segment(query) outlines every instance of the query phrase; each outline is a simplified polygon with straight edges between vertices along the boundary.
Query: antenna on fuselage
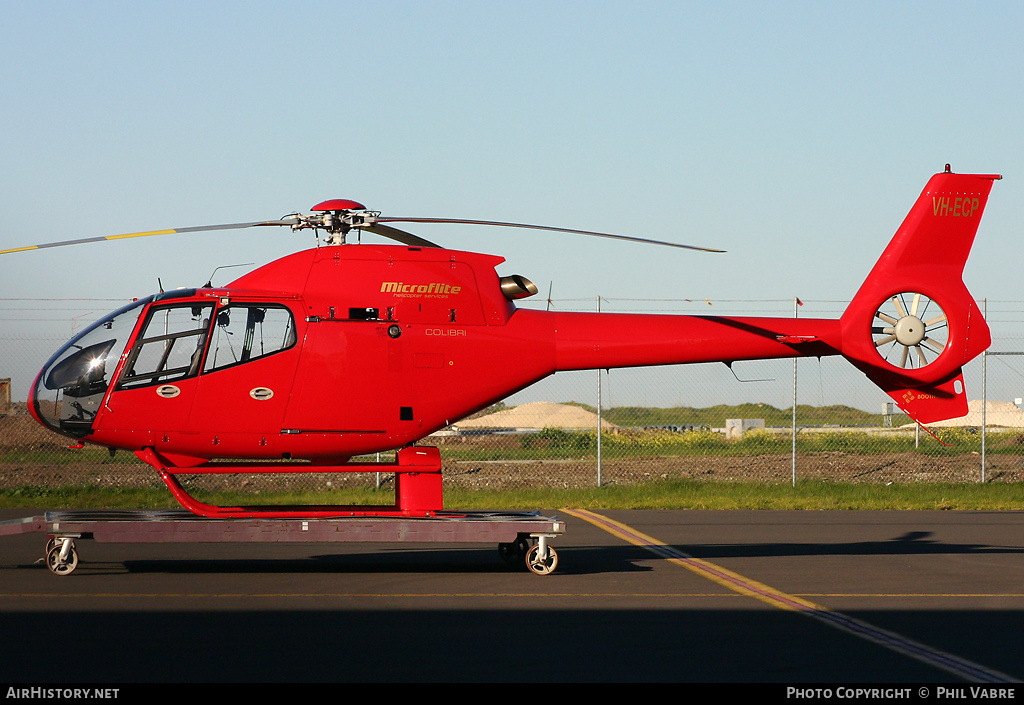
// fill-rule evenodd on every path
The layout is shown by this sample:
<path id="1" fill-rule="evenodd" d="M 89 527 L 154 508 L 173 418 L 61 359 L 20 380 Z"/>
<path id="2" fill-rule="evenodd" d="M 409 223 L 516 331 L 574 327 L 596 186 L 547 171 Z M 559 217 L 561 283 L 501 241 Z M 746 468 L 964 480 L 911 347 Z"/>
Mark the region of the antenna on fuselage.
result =
<path id="1" fill-rule="evenodd" d="M 207 282 L 203 286 L 203 288 L 212 288 L 212 279 L 213 277 L 219 269 L 236 267 L 245 266 L 252 266 L 254 263 L 241 263 L 243 264 L 226 265 L 220 266 L 215 268 L 211 274 Z"/>

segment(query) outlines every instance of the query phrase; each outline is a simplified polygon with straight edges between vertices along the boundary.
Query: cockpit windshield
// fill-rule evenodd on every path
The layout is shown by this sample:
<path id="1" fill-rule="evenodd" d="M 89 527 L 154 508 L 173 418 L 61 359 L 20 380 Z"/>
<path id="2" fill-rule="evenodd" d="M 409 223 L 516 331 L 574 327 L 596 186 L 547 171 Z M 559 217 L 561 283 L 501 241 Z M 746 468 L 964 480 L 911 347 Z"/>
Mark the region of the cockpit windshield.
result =
<path id="1" fill-rule="evenodd" d="M 144 307 L 154 298 L 149 297 L 134 302 L 114 312 L 93 324 L 66 344 L 49 360 L 39 376 L 32 394 L 32 399 L 39 418 L 57 432 L 75 437 L 87 435 L 91 431 L 94 418 L 130 336 Z"/>

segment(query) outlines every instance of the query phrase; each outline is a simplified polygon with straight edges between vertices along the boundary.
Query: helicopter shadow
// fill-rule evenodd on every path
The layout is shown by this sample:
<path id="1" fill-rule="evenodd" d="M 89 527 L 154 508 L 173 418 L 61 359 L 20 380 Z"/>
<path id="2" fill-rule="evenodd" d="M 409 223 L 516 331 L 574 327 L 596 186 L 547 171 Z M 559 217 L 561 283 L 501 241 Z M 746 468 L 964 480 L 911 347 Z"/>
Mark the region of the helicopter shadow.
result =
<path id="1" fill-rule="evenodd" d="M 204 574 L 327 574 L 331 573 L 348 574 L 477 574 L 528 573 L 523 557 L 504 560 L 495 548 L 414 550 L 395 548 L 363 553 L 319 553 L 302 557 L 266 557 L 226 558 L 212 557 L 178 558 L 132 558 L 107 564 L 98 562 L 87 564 L 94 571 L 102 565 L 109 566 L 99 572 L 106 572 L 119 564 L 128 573 Z M 643 563 L 652 559 L 652 554 L 641 548 L 633 546 L 557 548 L 559 563 L 552 575 L 578 575 L 651 571 L 652 567 Z"/>
<path id="2" fill-rule="evenodd" d="M 969 543 L 954 543 L 933 539 L 934 531 L 909 531 L 887 540 L 857 541 L 837 543 L 804 542 L 794 543 L 764 543 L 681 545 L 674 546 L 678 551 L 702 558 L 757 558 L 823 556 L 880 556 L 1024 554 L 1024 547 L 1018 546 Z"/>

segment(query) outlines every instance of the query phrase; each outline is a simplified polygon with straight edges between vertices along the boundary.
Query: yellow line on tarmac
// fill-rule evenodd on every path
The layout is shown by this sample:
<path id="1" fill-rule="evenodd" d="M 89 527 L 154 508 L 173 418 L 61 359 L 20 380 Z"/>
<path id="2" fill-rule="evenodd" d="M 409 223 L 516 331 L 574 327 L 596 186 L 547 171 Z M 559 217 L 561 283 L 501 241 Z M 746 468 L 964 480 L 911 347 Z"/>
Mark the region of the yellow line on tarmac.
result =
<path id="1" fill-rule="evenodd" d="M 584 510 L 566 510 L 568 513 L 589 522 L 630 543 L 647 548 L 670 562 L 685 568 L 724 587 L 783 609 L 791 610 L 800 608 L 825 610 L 825 608 L 797 597 L 786 594 L 762 583 L 757 582 L 709 562 L 693 557 L 669 547 L 661 541 L 635 530 L 628 526 L 604 516 Z"/>
<path id="2" fill-rule="evenodd" d="M 562 510 L 632 544 L 645 548 L 673 563 L 689 570 L 733 591 L 753 598 L 778 608 L 797 612 L 832 627 L 882 646 L 973 682 L 1009 683 L 1019 681 L 1013 677 L 914 641 L 895 633 L 877 627 L 758 582 L 705 560 L 696 558 L 626 525 L 594 512 L 578 509 Z"/>

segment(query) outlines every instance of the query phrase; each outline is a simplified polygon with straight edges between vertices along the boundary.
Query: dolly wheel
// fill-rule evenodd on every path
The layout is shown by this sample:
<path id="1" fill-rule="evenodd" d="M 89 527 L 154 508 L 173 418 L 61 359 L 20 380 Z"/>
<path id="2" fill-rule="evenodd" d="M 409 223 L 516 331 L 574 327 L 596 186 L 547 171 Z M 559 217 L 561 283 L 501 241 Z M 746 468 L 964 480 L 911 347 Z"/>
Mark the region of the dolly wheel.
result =
<path id="1" fill-rule="evenodd" d="M 74 571 L 78 564 L 78 556 L 73 541 L 67 539 L 70 545 L 66 555 L 62 560 L 61 554 L 63 549 L 62 541 L 58 541 L 47 551 L 46 560 L 46 565 L 51 572 L 57 575 L 67 575 Z"/>
<path id="2" fill-rule="evenodd" d="M 558 562 L 558 557 L 556 551 L 548 545 L 547 550 L 547 557 L 541 558 L 541 546 L 539 543 L 532 546 L 527 553 L 526 558 L 526 564 L 529 570 L 538 575 L 546 575 L 553 572 L 557 566 Z"/>

